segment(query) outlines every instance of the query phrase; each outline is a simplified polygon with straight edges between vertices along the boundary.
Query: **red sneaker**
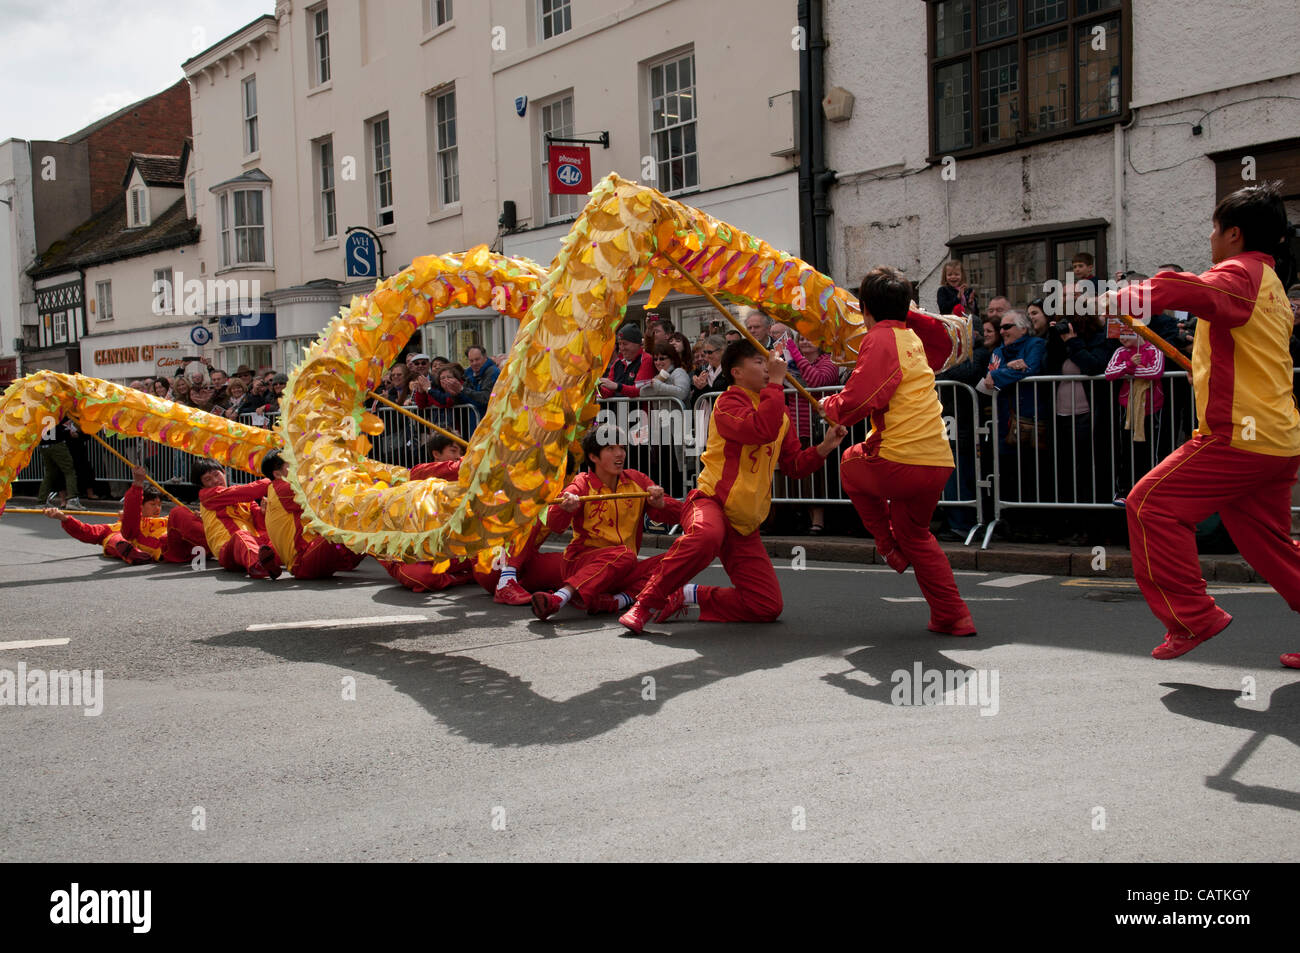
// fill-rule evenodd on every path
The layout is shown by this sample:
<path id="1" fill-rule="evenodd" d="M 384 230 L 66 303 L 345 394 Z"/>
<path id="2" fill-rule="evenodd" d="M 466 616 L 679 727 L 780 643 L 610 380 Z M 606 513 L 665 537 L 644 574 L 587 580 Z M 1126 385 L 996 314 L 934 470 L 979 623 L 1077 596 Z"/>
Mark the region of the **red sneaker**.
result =
<path id="1" fill-rule="evenodd" d="M 655 623 L 665 623 L 685 615 L 688 608 L 684 601 L 682 590 L 678 589 L 670 596 L 665 604 L 654 617 Z"/>
<path id="2" fill-rule="evenodd" d="M 592 615 L 616 612 L 619 607 L 618 602 L 615 596 L 606 594 L 599 594 L 592 599 L 586 606 L 588 614 Z"/>
<path id="3" fill-rule="evenodd" d="M 619 622 L 633 634 L 638 635 L 642 634 L 645 624 L 657 610 L 651 608 L 638 601 L 631 606 L 624 614 L 619 617 Z"/>
<path id="4" fill-rule="evenodd" d="M 133 545 L 125 539 L 122 539 L 113 544 L 113 549 L 120 559 L 132 566 L 135 562 L 132 557 L 134 549 Z"/>
<path id="5" fill-rule="evenodd" d="M 527 605 L 532 601 L 533 596 L 522 587 L 517 581 L 512 579 L 503 586 L 496 589 L 493 595 L 495 603 L 518 606 Z"/>
<path id="6" fill-rule="evenodd" d="M 271 579 L 277 579 L 281 575 L 283 570 L 279 562 L 278 557 L 273 548 L 267 545 L 262 545 L 259 549 L 258 560 L 261 567 Z"/>
<path id="7" fill-rule="evenodd" d="M 563 606 L 559 596 L 553 593 L 541 591 L 532 594 L 530 599 L 533 613 L 540 620 L 545 621 Z"/>
<path id="8" fill-rule="evenodd" d="M 1296 669 L 1300 669 L 1300 653 L 1288 653 L 1280 656 L 1280 661 L 1283 666 Z"/>
<path id="9" fill-rule="evenodd" d="M 1169 660 L 1185 654 L 1204 642 L 1218 634 L 1232 621 L 1232 617 L 1224 612 L 1225 620 L 1220 627 L 1202 635 L 1190 637 L 1176 636 L 1171 633 L 1167 633 L 1164 642 L 1152 650 L 1151 656 L 1159 660 Z"/>
<path id="10" fill-rule="evenodd" d="M 928 630 L 935 633 L 966 637 L 975 636 L 977 632 L 971 616 L 968 614 L 952 622 L 940 622 L 932 620 L 928 626 Z"/>

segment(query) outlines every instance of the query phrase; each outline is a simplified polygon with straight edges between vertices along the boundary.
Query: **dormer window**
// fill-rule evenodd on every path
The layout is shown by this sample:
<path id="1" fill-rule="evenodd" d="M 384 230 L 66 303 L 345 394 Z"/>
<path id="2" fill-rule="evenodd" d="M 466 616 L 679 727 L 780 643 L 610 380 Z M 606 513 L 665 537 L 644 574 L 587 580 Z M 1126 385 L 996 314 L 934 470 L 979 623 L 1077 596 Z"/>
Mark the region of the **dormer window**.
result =
<path id="1" fill-rule="evenodd" d="M 149 216 L 148 189 L 141 187 L 135 187 L 129 190 L 129 215 L 128 219 L 129 227 L 134 228 L 144 227 L 150 224 Z"/>

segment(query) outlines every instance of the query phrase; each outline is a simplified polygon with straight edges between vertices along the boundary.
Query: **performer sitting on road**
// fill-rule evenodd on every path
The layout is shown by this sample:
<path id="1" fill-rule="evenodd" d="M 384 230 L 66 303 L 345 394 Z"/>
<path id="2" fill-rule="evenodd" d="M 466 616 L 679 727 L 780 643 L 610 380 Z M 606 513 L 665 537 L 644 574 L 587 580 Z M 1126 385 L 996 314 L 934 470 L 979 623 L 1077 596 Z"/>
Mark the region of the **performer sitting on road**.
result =
<path id="1" fill-rule="evenodd" d="M 380 560 L 381 564 L 393 579 L 412 591 L 419 593 L 433 592 L 474 581 L 478 577 L 474 570 L 474 559 L 451 560 L 450 566 L 444 572 L 433 572 L 433 562 L 406 563 L 396 560 Z M 418 465 L 410 469 L 410 479 L 415 480 L 428 479 L 457 480 L 463 452 L 459 444 L 442 434 L 435 434 L 428 443 L 432 460 Z M 488 585 L 483 574 L 484 586 Z"/>
<path id="2" fill-rule="evenodd" d="M 237 572 L 246 571 L 251 578 L 277 578 L 283 570 L 266 534 L 264 514 L 257 501 L 264 500 L 272 482 L 267 479 L 227 488 L 224 468 L 212 459 L 195 460 L 190 471 L 193 485 L 200 487 L 199 498 L 201 514 L 209 549 L 216 554 L 220 565 L 227 570 Z"/>
<path id="3" fill-rule="evenodd" d="M 864 276 L 858 293 L 867 334 L 860 344 L 856 366 L 844 389 L 821 402 L 828 419 L 848 427 L 870 416 L 872 428 L 866 441 L 850 447 L 842 456 L 841 483 L 887 564 L 902 574 L 911 564 L 930 609 L 930 631 L 968 637 L 976 632 L 969 610 L 959 595 L 950 564 L 928 526 L 954 465 L 934 376 L 919 337 L 905 325 L 911 297 L 910 283 L 898 269 L 880 266 Z"/>
<path id="4" fill-rule="evenodd" d="M 42 513 L 47 517 L 59 520 L 62 528 L 67 534 L 82 542 L 101 545 L 105 556 L 122 560 L 130 565 L 152 562 L 152 556 L 136 547 L 121 533 L 122 525 L 121 520 L 106 524 L 96 524 L 86 523 L 68 515 L 56 507 L 45 507 Z M 146 504 L 146 508 L 152 507 L 155 516 L 161 511 L 160 496 L 155 489 L 152 501 Z"/>
<path id="5" fill-rule="evenodd" d="M 635 603 L 618 621 L 639 635 L 647 621 L 665 622 L 683 613 L 686 606 L 699 604 L 701 621 L 775 621 L 783 607 L 779 582 L 757 530 L 770 510 L 772 474 L 778 462 L 785 476 L 798 480 L 815 472 L 848 432 L 844 426 L 832 426 L 818 446 L 801 449 L 782 393 L 787 364 L 777 355 L 764 356 L 753 344 L 743 340 L 728 344 L 722 360 L 722 372 L 732 385 L 716 399 L 697 488 L 686 497 L 680 522 L 685 532 L 675 540 Z M 718 557 L 735 588 L 700 586 L 688 582 Z"/>
<path id="6" fill-rule="evenodd" d="M 159 491 L 145 483 L 147 472 L 142 466 L 134 466 L 133 481 L 124 498 L 122 514 L 122 535 L 138 549 L 146 553 L 154 561 L 174 563 L 190 562 L 195 546 L 207 552 L 208 548 L 202 521 L 188 506 L 175 505 L 166 518 L 159 516 L 161 509 L 161 497 Z"/>
<path id="7" fill-rule="evenodd" d="M 575 598 L 591 613 L 611 612 L 628 608 L 666 554 L 660 553 L 644 560 L 638 559 L 647 508 L 651 519 L 671 526 L 680 520 L 682 502 L 665 496 L 664 490 L 643 473 L 625 468 L 626 452 L 613 428 L 603 425 L 591 428 L 580 445 L 587 470 L 576 475 L 564 490 L 560 501 L 551 505 L 545 518 L 549 531 L 558 533 L 572 527 L 574 537 L 563 553 L 539 553 L 526 562 L 524 588 L 533 589 L 532 610 L 538 618 L 544 621 Z M 647 492 L 649 497 L 585 502 L 582 498 L 597 494 Z"/>
<path id="8" fill-rule="evenodd" d="M 336 572 L 354 569 L 364 558 L 364 554 L 354 553 L 346 547 L 309 532 L 302 524 L 302 509 L 294 497 L 292 486 L 287 481 L 289 466 L 278 450 L 266 454 L 261 465 L 262 472 L 272 483 L 266 495 L 265 519 L 267 535 L 278 558 L 294 577 L 302 579 L 328 578 Z"/>
<path id="9" fill-rule="evenodd" d="M 1175 659 L 1222 631 L 1233 620 L 1206 591 L 1195 544 L 1195 525 L 1217 511 L 1242 555 L 1294 610 L 1300 611 L 1300 548 L 1290 535 L 1291 489 L 1300 468 L 1300 415 L 1296 408 L 1289 348 L 1293 319 L 1273 258 L 1285 252 L 1286 210 L 1275 183 L 1242 188 L 1223 199 L 1214 210 L 1209 241 L 1213 268 L 1200 275 L 1169 271 L 1107 295 L 1112 311 L 1146 317 L 1168 311 L 1188 311 L 1198 316 L 1192 359 L 1192 389 L 1196 397 L 1197 427 L 1192 437 L 1145 476 L 1127 496 L 1127 512 L 1135 577 L 1152 611 L 1167 629 L 1164 642 L 1151 652 L 1156 659 Z"/>

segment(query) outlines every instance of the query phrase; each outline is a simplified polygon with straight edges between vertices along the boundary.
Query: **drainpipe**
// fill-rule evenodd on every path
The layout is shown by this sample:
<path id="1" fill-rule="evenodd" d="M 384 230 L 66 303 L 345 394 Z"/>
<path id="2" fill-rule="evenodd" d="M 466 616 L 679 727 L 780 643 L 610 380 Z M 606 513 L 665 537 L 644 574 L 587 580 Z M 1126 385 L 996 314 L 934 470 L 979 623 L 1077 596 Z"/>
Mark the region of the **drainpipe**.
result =
<path id="1" fill-rule="evenodd" d="M 809 0 L 809 26 L 808 43 L 810 55 L 809 128 L 811 139 L 811 150 L 813 257 L 809 263 L 824 274 L 829 272 L 828 248 L 829 219 L 832 213 L 829 196 L 830 188 L 837 174 L 825 166 L 825 120 L 821 105 L 825 95 L 824 61 L 826 44 L 823 28 L 824 0 Z"/>
<path id="2" fill-rule="evenodd" d="M 1114 147 L 1114 203 L 1115 259 L 1117 266 L 1110 271 L 1127 271 L 1129 267 L 1128 263 L 1124 220 L 1126 203 L 1125 191 L 1126 175 L 1125 134 L 1137 120 L 1137 111 L 1134 110 L 1128 124 L 1115 124 L 1113 141 Z M 1111 276 L 1096 275 L 1098 278 Z"/>
<path id="3" fill-rule="evenodd" d="M 813 180 L 812 176 L 813 144 L 812 55 L 808 40 L 811 36 L 810 11 L 811 0 L 797 0 L 797 16 L 800 35 L 805 38 L 799 53 L 798 142 L 799 157 L 798 176 L 799 202 L 800 258 L 813 264 L 815 253 L 815 241 L 813 235 Z"/>

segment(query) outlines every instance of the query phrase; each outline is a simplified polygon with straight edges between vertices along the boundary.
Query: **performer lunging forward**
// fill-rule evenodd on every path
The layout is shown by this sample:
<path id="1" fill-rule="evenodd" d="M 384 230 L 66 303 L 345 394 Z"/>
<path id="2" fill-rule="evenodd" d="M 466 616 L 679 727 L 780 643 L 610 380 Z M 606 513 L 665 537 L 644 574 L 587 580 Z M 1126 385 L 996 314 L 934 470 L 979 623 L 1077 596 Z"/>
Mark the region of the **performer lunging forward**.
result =
<path id="1" fill-rule="evenodd" d="M 929 522 L 954 465 L 934 378 L 919 337 L 905 326 L 911 295 L 910 284 L 898 269 L 880 266 L 864 276 L 858 295 L 868 333 L 860 345 L 856 367 L 843 390 L 821 402 L 827 418 L 847 427 L 870 416 L 872 428 L 866 441 L 848 448 L 842 459 L 841 477 L 844 488 L 888 564 L 900 573 L 912 564 L 919 585 L 930 607 L 930 631 L 961 636 L 976 634 L 968 608 L 958 592 L 949 562 L 929 529 Z"/>
<path id="2" fill-rule="evenodd" d="M 784 475 L 797 480 L 814 473 L 848 433 L 845 427 L 833 426 L 819 445 L 801 450 L 782 391 L 787 365 L 778 355 L 767 358 L 744 339 L 728 345 L 722 360 L 722 374 L 732 385 L 718 398 L 712 416 L 698 486 L 684 501 L 681 523 L 684 532 L 672 545 L 637 601 L 618 621 L 638 635 L 647 621 L 664 622 L 676 616 L 688 605 L 699 603 L 702 621 L 775 621 L 783 609 L 780 585 L 757 530 L 770 509 L 772 473 L 778 462 Z M 719 555 L 725 572 L 737 588 L 685 585 Z"/>
<path id="3" fill-rule="evenodd" d="M 1191 438 L 1143 478 L 1126 498 L 1134 574 L 1151 610 L 1167 629 L 1165 641 L 1151 652 L 1156 659 L 1176 658 L 1222 631 L 1233 619 L 1207 594 L 1195 546 L 1195 525 L 1217 511 L 1241 554 L 1294 609 L 1300 612 L 1300 549 L 1290 536 L 1290 493 L 1300 467 L 1300 418 L 1292 394 L 1292 367 L 1288 347 L 1294 320 L 1274 265 L 1286 232 L 1286 210 L 1275 185 L 1245 187 L 1224 198 L 1213 211 L 1210 247 L 1214 267 L 1200 275 L 1169 271 L 1111 294 L 1120 313 L 1147 316 L 1177 309 L 1198 315 L 1192 359 L 1192 385 L 1196 400 L 1197 428 Z"/>

